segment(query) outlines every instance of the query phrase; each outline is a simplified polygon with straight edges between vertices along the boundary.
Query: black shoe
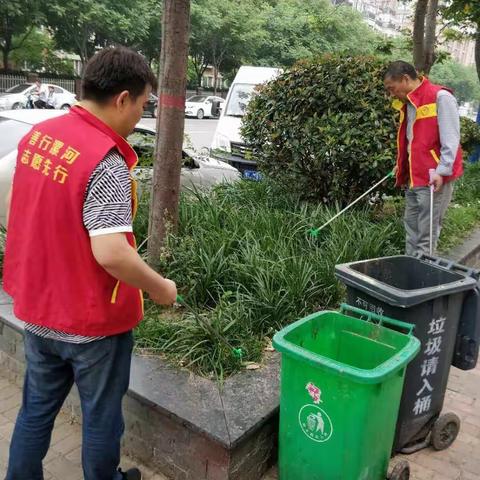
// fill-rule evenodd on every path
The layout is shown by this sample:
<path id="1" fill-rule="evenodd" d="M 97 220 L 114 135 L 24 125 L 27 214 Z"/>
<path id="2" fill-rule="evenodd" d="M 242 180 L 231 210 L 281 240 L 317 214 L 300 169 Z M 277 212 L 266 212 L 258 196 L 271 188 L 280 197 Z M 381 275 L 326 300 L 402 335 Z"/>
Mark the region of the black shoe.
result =
<path id="1" fill-rule="evenodd" d="M 137 468 L 132 468 L 125 472 L 121 472 L 123 471 L 119 470 L 125 480 L 142 480 L 142 475 L 139 469 Z"/>

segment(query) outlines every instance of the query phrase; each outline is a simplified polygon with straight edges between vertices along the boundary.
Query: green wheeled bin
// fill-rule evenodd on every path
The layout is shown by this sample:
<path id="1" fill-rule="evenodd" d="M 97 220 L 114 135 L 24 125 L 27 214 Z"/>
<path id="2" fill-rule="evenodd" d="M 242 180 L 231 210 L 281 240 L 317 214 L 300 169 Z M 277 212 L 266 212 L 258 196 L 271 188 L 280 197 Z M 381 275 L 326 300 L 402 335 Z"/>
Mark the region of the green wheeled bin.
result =
<path id="1" fill-rule="evenodd" d="M 382 480 L 386 478 L 405 480 L 409 478 L 408 462 L 401 464 L 389 478 L 387 475 L 406 367 L 420 349 L 420 342 L 411 334 L 414 326 L 343 304 L 340 312 L 326 311 L 313 314 L 283 329 L 274 336 L 273 344 L 282 354 L 279 446 L 279 480 Z"/>

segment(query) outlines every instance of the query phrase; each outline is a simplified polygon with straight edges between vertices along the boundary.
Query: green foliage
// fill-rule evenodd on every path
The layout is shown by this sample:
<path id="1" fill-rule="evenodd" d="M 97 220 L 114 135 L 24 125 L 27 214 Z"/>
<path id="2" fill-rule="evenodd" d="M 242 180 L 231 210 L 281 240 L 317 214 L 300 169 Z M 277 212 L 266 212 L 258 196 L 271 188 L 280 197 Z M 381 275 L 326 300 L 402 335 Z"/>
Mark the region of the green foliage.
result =
<path id="1" fill-rule="evenodd" d="M 43 18 L 39 0 L 2 0 L 0 3 L 0 49 L 3 55 L 3 68 L 10 69 L 9 61 L 9 57 L 12 52 L 21 47 L 32 31 L 35 25 L 39 25 Z"/>
<path id="2" fill-rule="evenodd" d="M 71 0 L 67 3 L 62 0 L 52 0 L 45 4 L 44 10 L 49 31 L 53 34 L 58 47 L 66 51 L 78 53 L 84 63 L 93 55 L 98 47 L 104 47 L 116 44 L 127 45 L 135 45 L 141 42 L 147 36 L 153 17 L 158 17 L 158 0 Z"/>
<path id="3" fill-rule="evenodd" d="M 264 174 L 309 199 L 326 203 L 338 202 L 343 204 L 358 196 L 383 177 L 393 168 L 395 160 L 396 138 L 394 112 L 384 90 L 383 79 L 386 63 L 374 57 L 357 57 L 325 56 L 317 60 L 301 63 L 264 87 L 251 101 L 243 123 L 242 134 L 248 143 L 253 146 L 260 169 Z"/>
<path id="4" fill-rule="evenodd" d="M 448 210 L 445 223 L 440 240 L 439 249 L 442 252 L 446 252 L 454 246 L 459 244 L 463 238 L 469 234 L 480 222 L 480 164 L 467 164 L 465 168 L 465 173 L 456 183 L 453 201 Z"/>
<path id="5" fill-rule="evenodd" d="M 260 362 L 271 337 L 279 328 L 319 309 L 336 308 L 343 297 L 343 290 L 334 277 L 334 264 L 361 259 L 402 253 L 404 241 L 402 219 L 404 203 L 402 198 L 393 198 L 380 207 L 365 207 L 350 212 L 339 218 L 313 239 L 307 233 L 312 226 L 319 226 L 336 213 L 335 209 L 302 203 L 294 194 L 280 189 L 267 180 L 263 182 L 242 181 L 232 185 L 223 185 L 210 192 L 192 192 L 182 196 L 180 207 L 180 230 L 177 235 L 170 234 L 161 258 L 162 273 L 175 280 L 190 309 L 163 309 L 148 302 L 145 319 L 136 330 L 137 348 L 145 353 L 162 354 L 176 364 L 187 367 L 200 374 L 222 378 L 243 367 L 218 335 L 223 336 L 233 348 L 242 348 L 245 352 L 244 361 Z M 467 165 L 465 175 L 457 184 L 454 203 L 449 210 L 442 234 L 440 247 L 442 252 L 456 244 L 480 222 L 480 165 Z M 144 198 L 134 225 L 135 232 L 140 243 L 148 234 L 148 199 Z"/>
<path id="6" fill-rule="evenodd" d="M 466 157 L 472 154 L 476 146 L 480 145 L 480 126 L 474 121 L 466 117 L 461 117 L 461 143 Z"/>
<path id="7" fill-rule="evenodd" d="M 264 40 L 258 52 L 258 63 L 269 66 L 291 67 L 297 60 L 310 58 L 329 52 L 346 52 L 350 54 L 373 53 L 374 44 L 378 41 L 379 37 L 364 21 L 360 13 L 347 6 L 340 6 L 334 7 L 329 0 L 278 0 L 270 6 L 266 5 L 262 13 L 263 25 L 265 32 Z"/>
<path id="8" fill-rule="evenodd" d="M 458 180 L 456 182 L 454 197 L 454 202 L 460 205 L 466 205 L 480 199 L 480 166 L 479 162 L 474 164 L 466 164 L 465 169 L 465 174 Z"/>
<path id="9" fill-rule="evenodd" d="M 43 71 L 59 75 L 67 75 L 71 76 L 74 74 L 73 63 L 72 61 L 62 59 L 55 55 L 56 46 L 54 41 L 49 34 L 37 28 L 35 28 L 25 40 L 20 48 L 14 50 L 11 56 L 12 61 L 21 68 L 26 63 L 31 71 Z"/>
<path id="10" fill-rule="evenodd" d="M 210 64 L 219 66 L 223 74 L 229 77 L 243 64 L 250 64 L 285 67 L 291 66 L 300 59 L 310 58 L 327 52 L 372 53 L 376 43 L 380 42 L 380 37 L 364 21 L 360 14 L 348 6 L 333 7 L 329 0 L 282 0 L 268 1 L 248 0 L 240 2 L 229 0 L 192 0 L 191 11 L 191 28 L 190 53 L 196 73 L 198 83 L 206 66 Z"/>
<path id="11" fill-rule="evenodd" d="M 453 204 L 450 207 L 447 214 L 447 220 L 445 223 L 440 240 L 438 249 L 441 252 L 447 253 L 452 248 L 460 243 L 480 222 L 480 202 L 477 198 L 465 205 Z M 477 183 L 479 180 L 477 176 Z"/>
<path id="12" fill-rule="evenodd" d="M 445 18 L 452 20 L 460 27 L 466 27 L 471 26 L 468 24 L 480 24 L 480 5 L 477 0 L 451 0 L 443 10 L 443 14 Z"/>
<path id="13" fill-rule="evenodd" d="M 192 0 L 191 7 L 191 25 L 190 54 L 197 77 L 198 84 L 207 65 L 212 65 L 219 71 L 229 71 L 237 69 L 244 63 L 250 62 L 255 56 L 255 52 L 264 34 L 260 16 L 251 13 L 257 11 L 255 0 L 244 0 L 240 2 L 233 0 Z"/>
<path id="14" fill-rule="evenodd" d="M 450 0 L 442 11 L 444 18 L 450 21 L 468 37 L 475 37 L 477 51 L 480 47 L 480 2 L 477 0 Z M 478 52 L 476 56 L 476 66 L 478 78 L 480 79 L 480 69 L 479 56 Z"/>
<path id="15" fill-rule="evenodd" d="M 413 45 L 411 32 L 403 32 L 403 34 L 397 37 L 390 37 L 380 40 L 375 47 L 375 54 L 390 61 L 402 60 L 411 63 L 413 62 Z"/>
<path id="16" fill-rule="evenodd" d="M 293 195 L 289 194 L 267 181 L 258 183 L 243 181 L 233 185 L 220 186 L 210 193 L 194 192 L 183 196 L 180 205 L 180 230 L 177 235 L 170 235 L 161 259 L 162 273 L 176 281 L 187 303 L 193 307 L 215 331 L 225 337 L 234 348 L 244 348 L 246 361 L 260 361 L 266 340 L 279 328 L 317 309 L 338 304 L 342 291 L 335 281 L 333 271 L 334 263 L 401 252 L 401 222 L 392 215 L 377 219 L 373 211 L 361 209 L 341 217 L 314 240 L 308 234 L 308 230 L 325 222 L 336 211 L 325 207 L 304 205 Z M 173 312 L 150 306 L 147 310 L 146 321 L 137 332 L 138 347 L 161 351 L 171 358 L 205 375 L 223 376 L 241 367 L 220 339 L 188 313 L 181 317 Z M 140 241 L 146 234 L 148 221 L 147 198 L 135 222 L 135 230 Z M 153 336 L 146 332 L 152 329 L 156 332 Z"/>
<path id="17" fill-rule="evenodd" d="M 480 102 L 480 84 L 475 69 L 472 67 L 462 65 L 452 60 L 441 63 L 436 63 L 433 67 L 430 74 L 430 79 L 436 83 L 446 86 L 452 89 L 456 97 L 459 102 Z"/>
<path id="18" fill-rule="evenodd" d="M 135 32 L 135 37 L 132 43 L 131 47 L 135 48 L 145 56 L 153 67 L 155 62 L 159 61 L 161 47 L 162 31 L 162 9 L 163 5 L 162 0 L 142 0 L 139 4 L 141 8 L 138 14 L 143 15 L 145 20 L 145 26 L 139 31 Z"/>

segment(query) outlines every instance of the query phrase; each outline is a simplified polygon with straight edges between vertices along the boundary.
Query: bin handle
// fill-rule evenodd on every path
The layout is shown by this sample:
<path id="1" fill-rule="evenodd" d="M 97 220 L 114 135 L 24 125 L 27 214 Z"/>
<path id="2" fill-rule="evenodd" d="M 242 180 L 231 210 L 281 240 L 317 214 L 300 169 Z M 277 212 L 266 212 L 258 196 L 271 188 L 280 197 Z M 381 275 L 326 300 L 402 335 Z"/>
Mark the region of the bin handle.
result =
<path id="1" fill-rule="evenodd" d="M 471 277 L 478 281 L 480 278 L 480 271 L 476 269 L 465 266 L 454 262 L 454 261 L 442 258 L 429 255 L 423 252 L 416 252 L 414 257 L 422 261 L 426 261 L 434 264 L 441 267 L 445 268 L 450 271 L 462 273 L 469 277 Z"/>
<path id="2" fill-rule="evenodd" d="M 397 320 L 381 315 L 376 314 L 347 304 L 343 302 L 340 307 L 340 312 L 344 314 L 351 312 L 351 313 L 355 313 L 363 317 L 367 317 L 367 321 L 374 323 L 375 320 L 379 325 L 392 326 L 398 328 L 396 329 L 404 330 L 407 335 L 412 335 L 415 325 L 413 324 Z"/>

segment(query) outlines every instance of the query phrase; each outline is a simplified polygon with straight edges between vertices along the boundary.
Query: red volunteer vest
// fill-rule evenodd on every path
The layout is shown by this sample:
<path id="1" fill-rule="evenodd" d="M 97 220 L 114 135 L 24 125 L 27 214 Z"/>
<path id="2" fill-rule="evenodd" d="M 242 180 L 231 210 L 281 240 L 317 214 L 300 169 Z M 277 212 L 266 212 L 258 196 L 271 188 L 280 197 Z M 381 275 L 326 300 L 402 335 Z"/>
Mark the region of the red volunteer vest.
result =
<path id="1" fill-rule="evenodd" d="M 112 335 L 128 331 L 137 325 L 143 316 L 143 299 L 139 290 L 116 280 L 97 263 L 91 250 L 89 235 L 83 224 L 83 205 L 88 181 L 95 168 L 110 150 L 115 148 L 122 154 L 130 171 L 135 165 L 138 157 L 125 140 L 97 118 L 77 105 L 68 114 L 37 124 L 19 143 L 4 261 L 4 289 L 14 298 L 14 314 L 23 321 L 73 334 L 89 336 Z M 134 234 L 126 233 L 130 245 L 135 246 Z M 136 204 L 135 187 L 133 190 L 133 208 L 135 214 Z"/>
<path id="2" fill-rule="evenodd" d="M 450 90 L 444 87 L 432 84 L 425 76 L 420 86 L 408 95 L 409 100 L 416 109 L 416 119 L 413 126 L 413 137 L 410 154 L 408 150 L 407 129 L 407 105 L 399 101 L 394 101 L 394 108 L 400 111 L 400 123 L 397 138 L 397 169 L 396 186 L 424 187 L 429 185 L 429 169 L 436 169 L 440 160 L 441 145 L 437 117 L 437 95 L 440 90 Z M 454 164 L 452 176 L 444 177 L 445 182 L 453 180 L 463 175 L 463 164 L 461 147 L 459 147 Z"/>

